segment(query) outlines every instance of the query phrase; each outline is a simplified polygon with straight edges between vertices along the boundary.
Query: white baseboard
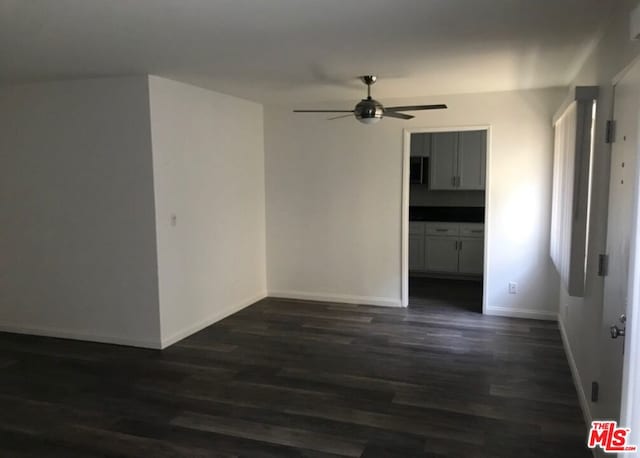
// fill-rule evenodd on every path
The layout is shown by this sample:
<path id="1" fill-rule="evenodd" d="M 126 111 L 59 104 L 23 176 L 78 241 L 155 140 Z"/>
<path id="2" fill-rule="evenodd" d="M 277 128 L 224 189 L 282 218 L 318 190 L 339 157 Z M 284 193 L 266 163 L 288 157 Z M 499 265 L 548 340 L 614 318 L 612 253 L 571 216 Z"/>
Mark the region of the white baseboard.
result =
<path id="1" fill-rule="evenodd" d="M 205 319 L 195 324 L 175 333 L 169 337 L 160 341 L 156 340 L 149 340 L 135 339 L 118 336 L 102 335 L 80 332 L 74 330 L 46 327 L 33 327 L 7 323 L 0 323 L 0 332 L 32 335 L 102 343 L 137 347 L 151 349 L 163 349 L 184 338 L 252 304 L 266 297 L 266 292 L 261 292 L 253 297 L 232 306 L 228 307 L 209 316 Z"/>
<path id="2" fill-rule="evenodd" d="M 155 340 L 147 341 L 149 340 L 134 339 L 118 336 L 91 334 L 72 330 L 48 327 L 38 327 L 23 326 L 15 324 L 0 323 L 0 332 L 4 332 L 67 339 L 93 342 L 137 347 L 151 349 L 160 349 L 160 342 Z"/>
<path id="3" fill-rule="evenodd" d="M 295 291 L 269 291 L 269 297 L 288 299 L 306 300 L 313 301 L 329 302 L 353 304 L 395 307 L 402 307 L 400 298 L 377 297 L 371 296 L 361 296 L 319 293 L 314 293 Z"/>
<path id="4" fill-rule="evenodd" d="M 218 311 L 202 320 L 179 331 L 166 338 L 163 338 L 160 348 L 163 349 L 215 323 L 227 317 L 232 314 L 237 312 L 265 298 L 267 295 L 266 291 L 257 294 L 252 297 L 233 305 Z"/>
<path id="5" fill-rule="evenodd" d="M 558 316 L 559 327 L 565 352 L 567 357 L 573 380 L 575 386 L 578 394 L 578 398 L 587 428 L 590 427 L 592 420 L 592 415 L 589 402 L 587 399 L 571 347 L 569 341 L 564 324 L 560 316 Z"/>
<path id="6" fill-rule="evenodd" d="M 515 309 L 503 307 L 487 307 L 483 313 L 487 315 L 500 316 L 518 318 L 552 321 L 557 321 L 557 312 L 551 312 L 527 309 Z"/>

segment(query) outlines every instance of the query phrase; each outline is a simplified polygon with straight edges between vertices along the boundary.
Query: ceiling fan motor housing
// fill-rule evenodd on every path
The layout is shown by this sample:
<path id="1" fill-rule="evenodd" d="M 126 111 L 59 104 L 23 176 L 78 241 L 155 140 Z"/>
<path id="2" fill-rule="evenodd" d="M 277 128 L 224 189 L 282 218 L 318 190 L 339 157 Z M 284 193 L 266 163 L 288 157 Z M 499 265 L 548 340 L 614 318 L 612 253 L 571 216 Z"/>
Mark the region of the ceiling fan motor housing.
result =
<path id="1" fill-rule="evenodd" d="M 382 118 L 384 113 L 384 109 L 383 105 L 374 99 L 370 98 L 361 100 L 356 106 L 354 110 L 355 115 L 358 120 L 363 123 L 368 124 L 372 124 L 377 122 Z"/>
<path id="2" fill-rule="evenodd" d="M 322 109 L 320 110 L 293 110 L 294 112 L 317 113 L 353 113 L 358 121 L 365 124 L 373 124 L 379 122 L 385 114 L 385 109 L 381 103 L 371 97 L 371 86 L 376 83 L 377 77 L 374 75 L 364 75 L 359 78 L 367 87 L 367 98 L 363 99 L 357 104 L 353 110 L 343 110 L 345 109 L 331 110 Z M 409 120 L 415 117 L 401 112 L 403 111 L 410 111 L 440 109 L 447 109 L 446 105 L 440 104 L 438 105 L 415 105 L 390 107 L 386 110 L 387 116 L 405 120 Z M 329 119 L 336 119 L 351 116 L 349 115 L 342 115 Z"/>

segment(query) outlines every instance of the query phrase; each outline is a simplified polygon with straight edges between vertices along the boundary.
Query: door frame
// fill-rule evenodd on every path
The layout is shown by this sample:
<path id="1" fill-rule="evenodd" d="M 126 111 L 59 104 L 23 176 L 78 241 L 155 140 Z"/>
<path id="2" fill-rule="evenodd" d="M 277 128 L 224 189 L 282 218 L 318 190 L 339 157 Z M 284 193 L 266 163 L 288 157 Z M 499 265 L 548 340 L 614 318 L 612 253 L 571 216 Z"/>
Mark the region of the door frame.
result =
<path id="1" fill-rule="evenodd" d="M 418 133 L 457 132 L 464 131 L 485 130 L 487 134 L 487 139 L 485 163 L 485 204 L 483 278 L 483 288 L 482 311 L 486 314 L 487 304 L 486 288 L 489 277 L 489 267 L 490 248 L 489 244 L 490 222 L 490 207 L 489 200 L 491 179 L 490 175 L 491 153 L 491 125 L 486 124 L 482 125 L 429 127 L 419 127 L 403 128 L 402 180 L 401 211 L 401 305 L 406 308 L 409 303 L 409 214 L 410 180 L 410 148 L 411 134 Z"/>
<path id="2" fill-rule="evenodd" d="M 640 159 L 636 164 L 632 209 L 630 251 L 627 288 L 627 307 L 626 311 L 627 319 L 626 328 L 631 331 L 624 337 L 625 352 L 623 358 L 623 367 L 621 393 L 620 424 L 624 427 L 631 428 L 632 444 L 640 445 L 640 407 L 633 407 L 640 403 L 640 362 L 637 357 L 640 353 L 640 327 L 640 191 Z M 640 55 L 613 78 L 613 102 L 615 107 L 615 89 L 618 84 L 636 65 L 640 65 Z M 640 154 L 640 112 L 638 122 L 637 154 Z"/>

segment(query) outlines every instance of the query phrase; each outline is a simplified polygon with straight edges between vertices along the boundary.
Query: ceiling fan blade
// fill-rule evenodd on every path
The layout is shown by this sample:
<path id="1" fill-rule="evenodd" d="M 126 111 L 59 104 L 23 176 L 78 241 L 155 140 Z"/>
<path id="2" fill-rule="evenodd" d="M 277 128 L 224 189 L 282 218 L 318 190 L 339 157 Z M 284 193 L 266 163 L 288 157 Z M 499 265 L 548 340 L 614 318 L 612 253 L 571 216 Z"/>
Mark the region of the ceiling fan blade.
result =
<path id="1" fill-rule="evenodd" d="M 328 118 L 327 120 L 334 120 L 343 118 L 352 117 L 353 115 L 354 114 L 350 113 L 349 114 L 337 116 Z"/>
<path id="2" fill-rule="evenodd" d="M 386 110 L 397 111 L 412 111 L 427 110 L 448 109 L 447 105 L 443 104 L 437 104 L 433 105 L 423 105 L 405 106 L 385 107 L 385 112 Z"/>
<path id="3" fill-rule="evenodd" d="M 353 110 L 293 110 L 293 112 L 298 113 L 353 113 Z"/>
<path id="4" fill-rule="evenodd" d="M 383 115 L 383 117 L 388 117 L 402 119 L 407 120 L 412 119 L 415 117 L 414 116 L 401 113 L 393 111 L 388 111 L 386 108 Z"/>

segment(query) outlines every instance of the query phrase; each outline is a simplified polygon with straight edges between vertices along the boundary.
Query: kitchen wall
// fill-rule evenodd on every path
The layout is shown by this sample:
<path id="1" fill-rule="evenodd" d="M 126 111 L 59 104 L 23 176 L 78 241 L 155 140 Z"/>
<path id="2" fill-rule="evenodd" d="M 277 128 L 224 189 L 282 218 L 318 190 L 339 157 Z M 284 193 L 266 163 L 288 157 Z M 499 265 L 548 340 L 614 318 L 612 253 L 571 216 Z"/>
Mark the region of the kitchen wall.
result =
<path id="1" fill-rule="evenodd" d="M 601 38 L 587 58 L 584 65 L 573 80 L 573 85 L 595 85 L 600 86 L 594 154 L 591 217 L 589 231 L 588 262 L 585 298 L 570 298 L 563 286 L 559 297 L 561 326 L 566 336 L 569 356 L 574 366 L 580 386 L 579 394 L 588 417 L 599 418 L 611 418 L 617 415 L 618 406 L 607 402 L 607 396 L 619 388 L 607 385 L 620 380 L 617 376 L 608 374 L 605 365 L 601 369 L 600 362 L 611 359 L 607 336 L 609 323 L 602 306 L 603 296 L 603 279 L 597 275 L 598 255 L 606 250 L 606 225 L 610 164 L 610 147 L 606 144 L 604 135 L 607 120 L 611 119 L 613 98 L 612 79 L 640 54 L 640 43 L 631 41 L 629 35 L 629 14 L 632 8 L 638 4 L 638 0 L 620 0 L 616 13 L 602 33 Z M 590 403 L 591 381 L 600 381 L 602 397 L 598 403 Z"/>
<path id="2" fill-rule="evenodd" d="M 163 346 L 170 344 L 266 296 L 265 247 L 265 202 L 263 124 L 262 105 L 158 77 L 151 76 L 149 80 L 155 199 L 161 329 Z"/>
<path id="3" fill-rule="evenodd" d="M 157 347 L 159 340 L 158 288 L 156 272 L 155 223 L 149 123 L 149 103 L 146 76 L 81 80 L 0 87 L 0 307 L 0 330 L 142 346 Z"/>
<path id="4" fill-rule="evenodd" d="M 564 88 L 526 91 L 457 95 L 384 101 L 389 104 L 448 103 L 447 111 L 420 112 L 412 121 L 386 119 L 374 126 L 365 126 L 350 118 L 328 122 L 323 115 L 293 114 L 290 107 L 269 106 L 265 110 L 265 131 L 267 223 L 267 265 L 269 293 L 273 295 L 400 306 L 402 140 L 404 127 L 457 127 L 491 125 L 491 145 L 488 169 L 488 282 L 485 289 L 490 313 L 542 318 L 555 318 L 557 313 L 558 277 L 549 258 L 549 236 L 553 133 L 550 119 L 566 94 Z M 509 281 L 519 282 L 518 295 L 507 294 Z"/>

